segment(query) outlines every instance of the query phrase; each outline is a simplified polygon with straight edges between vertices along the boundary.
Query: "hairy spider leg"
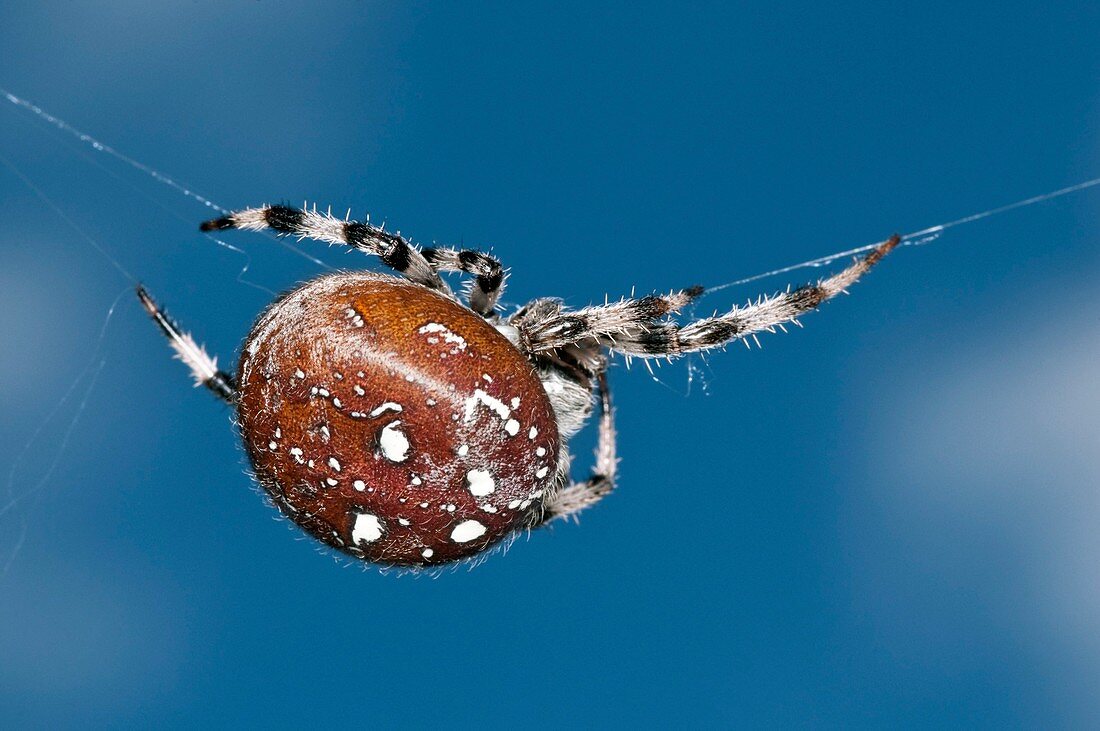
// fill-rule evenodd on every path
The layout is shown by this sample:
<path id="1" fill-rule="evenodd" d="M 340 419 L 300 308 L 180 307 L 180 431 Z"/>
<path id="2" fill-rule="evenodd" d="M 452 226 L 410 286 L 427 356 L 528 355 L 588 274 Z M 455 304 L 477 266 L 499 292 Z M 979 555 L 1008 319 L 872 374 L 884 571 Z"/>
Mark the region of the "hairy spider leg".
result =
<path id="1" fill-rule="evenodd" d="M 217 358 L 207 354 L 203 346 L 196 343 L 190 333 L 183 331 L 175 320 L 170 317 L 155 301 L 142 285 L 137 285 L 136 293 L 144 308 L 167 339 L 176 355 L 190 370 L 197 386 L 204 386 L 226 403 L 234 404 L 237 400 L 238 394 L 233 377 L 217 367 Z"/>
<path id="2" fill-rule="evenodd" d="M 639 298 L 626 298 L 608 304 L 588 307 L 573 311 L 566 310 L 559 300 L 535 300 L 516 313 L 509 322 L 519 329 L 522 341 L 529 351 L 535 353 L 554 351 L 583 340 L 616 335 L 628 337 L 642 329 L 655 329 L 663 326 L 662 318 L 679 312 L 704 292 L 704 288 L 696 286 L 665 295 L 651 295 Z"/>
<path id="3" fill-rule="evenodd" d="M 761 331 L 771 331 L 787 322 L 797 323 L 798 317 L 843 292 L 900 243 L 900 237 L 896 234 L 847 268 L 825 279 L 768 297 L 763 296 L 748 305 L 735 307 L 725 314 L 693 321 L 683 325 L 667 320 L 657 322 L 645 313 L 634 313 L 622 303 L 591 307 L 573 312 L 563 311 L 553 316 L 515 323 L 528 347 L 535 352 L 552 350 L 570 342 L 595 341 L 613 351 L 640 358 L 672 358 L 725 345 L 733 341 L 750 337 Z"/>
<path id="4" fill-rule="evenodd" d="M 447 249 L 426 249 L 422 251 L 398 234 L 391 233 L 369 223 L 339 219 L 326 212 L 308 209 L 298 209 L 280 205 L 245 209 L 202 223 L 200 228 L 204 231 L 228 229 L 262 230 L 271 229 L 280 233 L 312 239 L 335 245 L 345 245 L 379 257 L 384 263 L 412 281 L 449 295 L 450 289 L 438 274 L 442 271 L 460 271 L 475 275 L 476 279 L 469 296 L 471 309 L 486 317 L 494 315 L 495 305 L 503 289 L 505 273 L 498 259 L 478 251 Z"/>
<path id="5" fill-rule="evenodd" d="M 615 489 L 618 460 L 616 450 L 616 434 L 613 409 L 610 392 L 605 371 L 601 370 L 597 376 L 601 412 L 600 417 L 594 467 L 591 476 L 583 482 L 571 484 L 561 489 L 546 504 L 542 524 L 558 519 L 573 517 L 582 510 L 592 505 L 610 494 Z"/>
<path id="6" fill-rule="evenodd" d="M 487 318 L 495 315 L 495 307 L 504 288 L 506 273 L 498 259 L 477 250 L 445 248 L 428 248 L 421 251 L 436 272 L 451 271 L 468 273 L 475 275 L 475 279 L 468 296 L 470 308 Z"/>
<path id="7" fill-rule="evenodd" d="M 204 231 L 235 229 L 259 231 L 269 228 L 277 232 L 320 241 L 333 245 L 349 246 L 368 254 L 378 256 L 384 263 L 412 281 L 449 294 L 449 290 L 418 249 L 398 234 L 393 234 L 369 223 L 339 219 L 328 213 L 277 205 L 238 210 L 223 217 L 203 222 L 199 228 Z"/>

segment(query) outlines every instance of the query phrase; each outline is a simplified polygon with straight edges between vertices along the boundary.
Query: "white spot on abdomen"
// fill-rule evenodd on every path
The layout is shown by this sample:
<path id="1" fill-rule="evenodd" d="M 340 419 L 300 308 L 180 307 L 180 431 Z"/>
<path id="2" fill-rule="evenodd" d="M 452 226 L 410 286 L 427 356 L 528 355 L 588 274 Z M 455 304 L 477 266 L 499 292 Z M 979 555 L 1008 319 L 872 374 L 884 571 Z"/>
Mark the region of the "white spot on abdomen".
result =
<path id="1" fill-rule="evenodd" d="M 370 543 L 379 539 L 382 535 L 382 526 L 377 516 L 369 513 L 362 513 L 356 515 L 352 533 L 352 542 L 357 545 L 361 543 Z"/>
<path id="2" fill-rule="evenodd" d="M 403 411 L 403 407 L 399 404 L 392 402 L 385 402 L 371 411 L 369 415 L 371 418 L 375 418 L 390 410 L 399 413 Z"/>
<path id="3" fill-rule="evenodd" d="M 400 421 L 394 421 L 383 428 L 379 437 L 379 445 L 385 458 L 394 462 L 402 462 L 407 459 L 410 448 L 410 444 L 405 434 L 399 429 Z"/>
<path id="4" fill-rule="evenodd" d="M 481 389 L 475 389 L 474 394 L 470 397 L 466 399 L 465 408 L 465 420 L 472 420 L 476 407 L 479 402 L 490 408 L 503 420 L 508 419 L 511 413 L 509 407 L 499 400 L 491 396 Z"/>
<path id="5" fill-rule="evenodd" d="M 519 432 L 520 426 L 519 422 L 511 418 L 511 409 L 503 402 L 480 389 L 475 389 L 474 394 L 465 401 L 465 420 L 469 421 L 473 419 L 476 408 L 479 403 L 491 409 L 501 420 L 505 421 L 504 427 L 509 436 L 514 436 Z"/>
<path id="6" fill-rule="evenodd" d="M 467 471 L 466 477 L 468 489 L 475 496 L 482 497 L 490 494 L 495 491 L 495 482 L 491 473 L 486 470 L 475 470 Z"/>
<path id="7" fill-rule="evenodd" d="M 438 334 L 446 342 L 455 345 L 458 350 L 465 350 L 467 346 L 465 339 L 459 335 L 453 332 L 443 324 L 433 322 L 423 326 L 417 331 L 421 334 Z M 438 338 L 429 338 L 429 342 L 438 341 Z"/>
<path id="8" fill-rule="evenodd" d="M 451 540 L 457 543 L 463 543 L 471 541 L 483 535 L 486 531 L 486 526 L 475 520 L 466 520 L 455 526 L 451 533 Z"/>

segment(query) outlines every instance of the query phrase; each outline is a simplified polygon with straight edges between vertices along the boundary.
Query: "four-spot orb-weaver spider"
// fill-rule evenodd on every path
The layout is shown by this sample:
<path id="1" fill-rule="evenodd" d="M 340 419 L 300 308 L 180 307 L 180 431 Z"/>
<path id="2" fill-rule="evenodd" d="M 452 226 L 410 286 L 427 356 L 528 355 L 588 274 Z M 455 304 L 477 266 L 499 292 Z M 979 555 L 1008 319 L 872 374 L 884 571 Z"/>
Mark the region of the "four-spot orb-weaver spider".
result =
<path id="1" fill-rule="evenodd" d="M 419 250 L 402 237 L 366 223 L 341 220 L 315 210 L 268 206 L 240 211 L 202 224 L 202 229 L 264 229 L 351 247 L 377 256 L 404 278 L 364 272 L 324 274 L 279 297 L 258 319 L 245 341 L 236 378 L 229 375 L 139 287 L 138 297 L 197 381 L 237 408 L 240 430 L 257 479 L 282 513 L 323 543 L 358 558 L 390 566 L 431 567 L 473 557 L 518 532 L 571 516 L 605 497 L 616 484 L 615 428 L 606 375 L 608 351 L 641 358 L 670 358 L 721 346 L 785 324 L 843 291 L 899 243 L 896 235 L 834 276 L 714 316 L 680 324 L 671 319 L 704 290 L 699 287 L 571 310 L 554 298 L 534 299 L 506 318 L 496 308 L 507 275 L 498 260 L 479 251 L 439 248 Z M 569 440 L 587 420 L 598 400 L 600 415 L 595 467 L 587 481 L 571 482 Z M 439 274 L 454 271 L 474 275 L 466 306 L 460 303 Z"/>

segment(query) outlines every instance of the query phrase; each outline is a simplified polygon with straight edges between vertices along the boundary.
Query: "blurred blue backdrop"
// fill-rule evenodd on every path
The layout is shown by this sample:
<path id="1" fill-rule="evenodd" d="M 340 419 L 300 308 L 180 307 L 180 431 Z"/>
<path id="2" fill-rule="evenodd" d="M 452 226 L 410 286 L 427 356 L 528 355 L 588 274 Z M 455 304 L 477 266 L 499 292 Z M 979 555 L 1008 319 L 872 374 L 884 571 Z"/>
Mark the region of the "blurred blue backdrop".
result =
<path id="1" fill-rule="evenodd" d="M 356 724 L 360 726 L 758 725 L 1081 726 L 1100 713 L 1100 320 L 1095 303 L 1100 267 L 1100 193 L 1085 192 L 953 230 L 931 246 L 901 249 L 845 298 L 804 319 L 805 329 L 660 370 L 614 368 L 623 461 L 619 492 L 572 524 L 535 535 L 477 569 L 428 578 L 385 576 L 330 560 L 276 519 L 250 484 L 227 409 L 196 389 L 129 295 L 129 282 L 84 239 L 91 236 L 227 362 L 269 296 L 320 268 L 260 235 L 224 235 L 251 258 L 216 245 L 195 228 L 209 210 L 10 104 L 0 103 L 0 193 L 0 433 L 8 502 L 0 521 L 0 717 L 6 727 Z M 727 281 L 951 219 L 1096 176 L 1100 167 L 1100 11 L 1092 4 L 774 4 L 394 4 L 390 3 L 5 3 L 0 83 L 140 161 L 182 179 L 225 207 L 304 199 L 384 219 L 419 242 L 491 247 L 513 270 L 508 302 L 559 294 L 575 306 L 625 293 Z M 782 276 L 705 298 L 698 315 L 786 285 Z M 358 255 L 302 245 L 333 266 L 374 266 Z M 22 182 L 13 167 L 32 180 L 80 232 Z M 83 378 L 37 436 L 36 431 L 81 374 Z"/>

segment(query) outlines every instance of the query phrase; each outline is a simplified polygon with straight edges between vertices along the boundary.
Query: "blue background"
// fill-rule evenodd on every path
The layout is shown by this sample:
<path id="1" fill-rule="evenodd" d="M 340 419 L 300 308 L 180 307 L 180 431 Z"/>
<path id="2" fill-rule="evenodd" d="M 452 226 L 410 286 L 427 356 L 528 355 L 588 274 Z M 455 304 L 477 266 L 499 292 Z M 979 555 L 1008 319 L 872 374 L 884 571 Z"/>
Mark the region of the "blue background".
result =
<path id="1" fill-rule="evenodd" d="M 80 228 L 78 232 L 5 166 L 0 166 L 0 456 L 9 500 L 0 520 L 0 717 L 6 725 L 447 725 L 453 727 L 535 725 L 1083 725 L 1100 711 L 1100 356 L 1098 191 L 1082 193 L 955 229 L 930 246 L 902 248 L 845 298 L 804 319 L 805 329 L 659 370 L 616 365 L 612 375 L 621 422 L 621 489 L 574 525 L 536 534 L 474 570 L 420 578 L 380 575 L 328 559 L 277 519 L 249 483 L 228 410 L 195 389 L 128 293 L 129 282 L 85 240 L 89 235 L 228 363 L 268 295 L 321 270 L 261 235 L 225 234 L 251 261 L 197 233 L 204 207 L 7 103 L 0 103 L 0 152 Z M 225 207 L 304 199 L 384 219 L 418 241 L 490 247 L 513 269 L 507 302 L 558 294 L 577 306 L 627 293 L 723 282 L 910 231 L 1100 175 L 1100 13 L 1093 4 L 639 4 L 630 5 L 265 3 L 3 3 L 1 83 L 139 161 L 180 178 Z M 706 297 L 698 315 L 819 274 L 806 270 Z M 359 255 L 303 244 L 333 266 L 375 266 Z M 37 436 L 36 431 L 79 376 L 83 378 Z M 577 440 L 583 471 L 592 436 Z"/>

